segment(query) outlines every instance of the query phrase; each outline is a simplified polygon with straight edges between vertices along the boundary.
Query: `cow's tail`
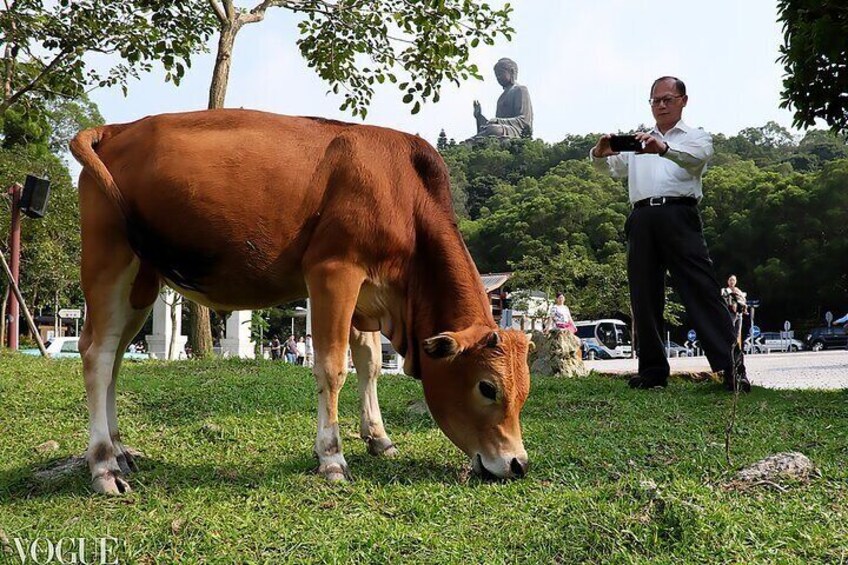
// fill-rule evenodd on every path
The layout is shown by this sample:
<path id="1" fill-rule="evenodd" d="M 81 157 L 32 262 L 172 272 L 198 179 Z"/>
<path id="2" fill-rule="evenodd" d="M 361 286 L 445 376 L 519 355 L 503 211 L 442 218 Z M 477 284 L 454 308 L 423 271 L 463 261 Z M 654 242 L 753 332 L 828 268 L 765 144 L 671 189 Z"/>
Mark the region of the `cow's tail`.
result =
<path id="1" fill-rule="evenodd" d="M 83 166 L 84 172 L 90 175 L 102 189 L 106 196 L 126 215 L 126 203 L 111 173 L 94 149 L 98 144 L 121 131 L 126 126 L 120 125 L 107 125 L 80 131 L 71 141 L 69 145 L 70 151 L 79 163 Z"/>

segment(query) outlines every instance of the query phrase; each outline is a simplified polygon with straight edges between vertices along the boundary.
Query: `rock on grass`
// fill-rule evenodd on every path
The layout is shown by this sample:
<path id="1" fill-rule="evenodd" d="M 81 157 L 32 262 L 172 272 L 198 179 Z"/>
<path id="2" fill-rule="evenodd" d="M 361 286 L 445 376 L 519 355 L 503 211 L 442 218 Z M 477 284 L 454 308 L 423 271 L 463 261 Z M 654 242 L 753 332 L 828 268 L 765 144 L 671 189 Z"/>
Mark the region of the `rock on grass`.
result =
<path id="1" fill-rule="evenodd" d="M 811 460 L 801 453 L 797 452 L 783 452 L 768 457 L 750 466 L 739 471 L 734 478 L 734 483 L 751 484 L 769 482 L 777 482 L 781 480 L 795 480 L 803 483 L 814 477 L 819 476 L 819 472 Z"/>

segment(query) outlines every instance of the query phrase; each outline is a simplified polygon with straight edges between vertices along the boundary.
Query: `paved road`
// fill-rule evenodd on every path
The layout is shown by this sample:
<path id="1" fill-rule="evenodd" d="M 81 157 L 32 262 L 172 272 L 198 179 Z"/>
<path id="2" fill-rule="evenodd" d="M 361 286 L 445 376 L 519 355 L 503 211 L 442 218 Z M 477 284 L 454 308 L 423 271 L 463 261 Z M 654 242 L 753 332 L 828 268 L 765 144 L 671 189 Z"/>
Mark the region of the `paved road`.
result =
<path id="1" fill-rule="evenodd" d="M 833 351 L 760 354 L 746 356 L 746 364 L 749 378 L 753 384 L 773 389 L 837 389 L 848 388 L 848 350 L 837 350 Z M 599 372 L 608 373 L 628 373 L 635 372 L 637 368 L 637 360 L 626 359 L 621 360 L 587 361 L 587 366 Z M 709 371 L 709 365 L 705 357 L 669 359 L 672 373 L 680 371 Z"/>

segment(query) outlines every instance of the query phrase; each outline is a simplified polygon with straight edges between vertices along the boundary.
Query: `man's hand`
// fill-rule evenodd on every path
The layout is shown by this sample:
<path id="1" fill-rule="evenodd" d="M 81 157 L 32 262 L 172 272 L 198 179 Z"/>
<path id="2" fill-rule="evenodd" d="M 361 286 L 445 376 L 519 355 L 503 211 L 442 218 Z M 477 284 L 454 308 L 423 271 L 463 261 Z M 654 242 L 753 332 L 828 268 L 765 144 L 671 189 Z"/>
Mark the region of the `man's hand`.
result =
<path id="1" fill-rule="evenodd" d="M 596 158 L 600 158 L 618 155 L 618 152 L 613 151 L 610 146 L 610 142 L 611 134 L 602 135 L 592 150 L 592 155 Z"/>
<path id="2" fill-rule="evenodd" d="M 643 150 L 636 153 L 638 154 L 664 154 L 668 149 L 668 145 L 663 141 L 653 136 L 649 133 L 643 132 L 638 132 L 634 134 L 638 141 L 642 142 L 643 146 Z"/>
<path id="3" fill-rule="evenodd" d="M 482 116 L 482 112 L 480 102 L 476 100 L 473 103 L 474 118 L 478 118 Z"/>

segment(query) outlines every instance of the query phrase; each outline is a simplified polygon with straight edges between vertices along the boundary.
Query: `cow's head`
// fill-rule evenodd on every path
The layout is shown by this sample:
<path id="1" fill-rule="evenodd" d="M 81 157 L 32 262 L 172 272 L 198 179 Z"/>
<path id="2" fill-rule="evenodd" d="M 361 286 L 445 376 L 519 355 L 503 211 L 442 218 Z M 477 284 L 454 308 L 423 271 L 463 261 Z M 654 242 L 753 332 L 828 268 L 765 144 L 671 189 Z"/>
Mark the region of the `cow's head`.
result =
<path id="1" fill-rule="evenodd" d="M 528 460 L 523 444 L 519 416 L 529 392 L 530 382 L 527 358 L 529 341 L 523 333 L 513 330 L 497 330 L 482 325 L 470 327 L 458 332 L 445 332 L 424 340 L 421 377 L 428 406 L 436 422 L 452 442 L 470 457 L 475 471 L 484 476 L 492 475 L 499 478 L 521 477 L 527 472 Z"/>

